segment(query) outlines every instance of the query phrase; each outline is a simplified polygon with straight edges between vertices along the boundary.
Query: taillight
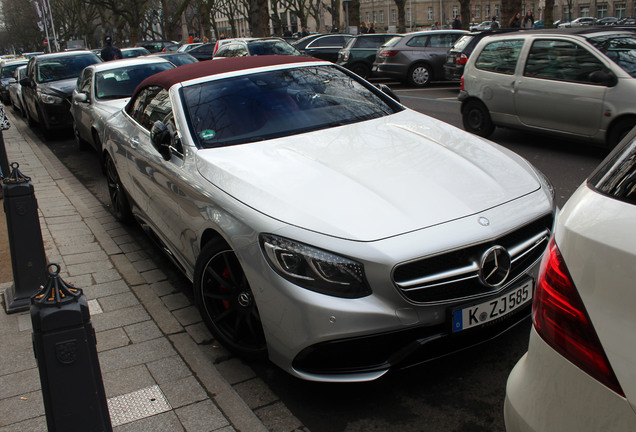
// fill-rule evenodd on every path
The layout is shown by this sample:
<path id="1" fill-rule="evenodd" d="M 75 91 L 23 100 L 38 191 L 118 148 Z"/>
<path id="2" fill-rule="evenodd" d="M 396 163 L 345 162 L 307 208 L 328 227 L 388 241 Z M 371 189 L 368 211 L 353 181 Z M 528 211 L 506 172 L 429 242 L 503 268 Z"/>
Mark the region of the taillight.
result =
<path id="1" fill-rule="evenodd" d="M 468 56 L 466 56 L 466 54 L 461 53 L 456 59 L 456 64 L 459 65 L 464 65 L 466 64 L 468 60 Z"/>
<path id="2" fill-rule="evenodd" d="M 533 324 L 538 334 L 554 349 L 571 362 L 612 390 L 624 397 L 624 393 L 613 371 L 576 288 L 553 237 L 542 259 L 533 305 Z"/>
<path id="3" fill-rule="evenodd" d="M 379 56 L 384 57 L 392 57 L 398 54 L 399 51 L 395 50 L 384 50 L 379 53 Z"/>

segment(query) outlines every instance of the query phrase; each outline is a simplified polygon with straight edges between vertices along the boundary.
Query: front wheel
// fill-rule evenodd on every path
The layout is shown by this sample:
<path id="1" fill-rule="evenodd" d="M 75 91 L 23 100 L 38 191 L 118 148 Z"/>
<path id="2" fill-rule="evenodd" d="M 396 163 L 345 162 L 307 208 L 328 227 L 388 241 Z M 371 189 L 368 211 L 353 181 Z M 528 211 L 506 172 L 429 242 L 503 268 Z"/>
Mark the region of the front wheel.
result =
<path id="1" fill-rule="evenodd" d="M 194 276 L 194 290 L 195 300 L 205 323 L 217 340 L 230 351 L 244 358 L 261 360 L 265 358 L 267 351 L 265 338 L 258 309 L 252 291 L 239 261 L 232 249 L 219 238 L 206 244 L 197 260 Z"/>
<path id="2" fill-rule="evenodd" d="M 370 74 L 371 73 L 371 69 L 366 64 L 362 63 L 356 63 L 356 64 L 352 66 L 351 71 L 363 78 L 367 78 Z"/>
<path id="3" fill-rule="evenodd" d="M 126 223 L 130 222 L 132 219 L 132 213 L 130 205 L 116 168 L 113 160 L 110 155 L 107 155 L 105 161 L 107 182 L 109 194 L 114 215 L 120 221 Z"/>
<path id="4" fill-rule="evenodd" d="M 606 141 L 607 147 L 611 150 L 618 145 L 623 138 L 636 126 L 636 118 L 625 118 L 618 121 L 611 129 L 607 135 Z"/>
<path id="5" fill-rule="evenodd" d="M 480 101 L 471 100 L 465 104 L 462 110 L 462 119 L 465 130 L 474 134 L 487 138 L 493 133 L 495 126 L 492 121 L 488 110 Z"/>
<path id="6" fill-rule="evenodd" d="M 88 149 L 88 144 L 81 136 L 78 129 L 76 124 L 74 120 L 73 123 L 73 131 L 77 146 L 80 151 L 83 151 Z"/>
<path id="7" fill-rule="evenodd" d="M 429 66 L 423 64 L 419 64 L 414 66 L 409 70 L 408 77 L 408 84 L 415 87 L 425 87 L 431 84 L 432 75 L 431 70 Z"/>

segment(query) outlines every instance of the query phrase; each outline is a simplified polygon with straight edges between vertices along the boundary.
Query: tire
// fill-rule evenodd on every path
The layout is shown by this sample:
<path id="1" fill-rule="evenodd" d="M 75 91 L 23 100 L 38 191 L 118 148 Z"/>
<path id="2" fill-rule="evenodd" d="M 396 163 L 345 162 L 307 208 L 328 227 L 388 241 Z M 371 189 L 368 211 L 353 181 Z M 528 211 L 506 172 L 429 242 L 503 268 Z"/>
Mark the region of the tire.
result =
<path id="1" fill-rule="evenodd" d="M 108 190 L 114 216 L 120 221 L 124 223 L 128 223 L 132 221 L 133 218 L 130 203 L 127 196 L 116 169 L 114 162 L 108 154 L 105 161 Z"/>
<path id="2" fill-rule="evenodd" d="M 606 144 L 608 149 L 611 150 L 617 146 L 620 142 L 632 129 L 636 124 L 636 118 L 630 118 L 632 117 L 619 120 L 616 124 L 612 126 L 608 134 L 607 133 Z"/>
<path id="3" fill-rule="evenodd" d="M 495 126 L 492 121 L 488 110 L 480 101 L 470 100 L 462 108 L 462 117 L 464 128 L 467 131 L 485 138 L 489 137 L 494 132 Z"/>
<path id="4" fill-rule="evenodd" d="M 367 78 L 370 74 L 371 70 L 366 64 L 362 63 L 356 63 L 356 64 L 352 66 L 351 71 L 359 76 L 363 78 Z"/>
<path id="5" fill-rule="evenodd" d="M 38 120 L 39 126 L 41 130 L 46 141 L 52 140 L 53 136 L 53 131 L 47 126 L 46 121 L 42 112 L 38 106 L 37 110 L 39 119 Z"/>
<path id="6" fill-rule="evenodd" d="M 88 142 L 81 138 L 81 137 L 77 128 L 75 121 L 73 121 L 73 131 L 74 135 L 78 148 L 80 151 L 84 151 L 88 149 Z"/>
<path id="7" fill-rule="evenodd" d="M 35 127 L 36 123 L 32 117 L 31 118 L 30 112 L 27 106 L 25 106 L 24 109 L 26 120 L 29 127 Z"/>
<path id="8" fill-rule="evenodd" d="M 430 85 L 432 77 L 432 73 L 430 67 L 424 64 L 419 64 L 412 66 L 408 73 L 407 80 L 409 85 L 415 87 L 425 87 Z"/>
<path id="9" fill-rule="evenodd" d="M 244 358 L 252 360 L 262 360 L 266 358 L 267 351 L 266 342 L 257 306 L 248 282 L 237 257 L 230 247 L 222 239 L 214 239 L 205 245 L 197 260 L 194 273 L 194 291 L 195 301 L 206 325 L 219 343 L 235 354 Z"/>

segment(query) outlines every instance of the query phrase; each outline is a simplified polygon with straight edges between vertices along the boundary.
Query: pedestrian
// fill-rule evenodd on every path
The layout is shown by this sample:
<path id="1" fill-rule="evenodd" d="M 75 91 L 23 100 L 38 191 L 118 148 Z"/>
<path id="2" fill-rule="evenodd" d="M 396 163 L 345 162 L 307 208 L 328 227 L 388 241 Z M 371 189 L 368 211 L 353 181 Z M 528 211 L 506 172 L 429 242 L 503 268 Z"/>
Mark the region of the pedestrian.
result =
<path id="1" fill-rule="evenodd" d="M 301 29 L 300 37 L 302 38 L 308 36 L 310 34 L 306 26 L 302 26 Z"/>
<path id="2" fill-rule="evenodd" d="M 365 34 L 369 32 L 369 29 L 364 21 L 363 21 L 360 26 L 360 34 Z"/>
<path id="3" fill-rule="evenodd" d="M 5 113 L 4 108 L 2 103 L 0 103 L 0 150 L 2 153 L 0 156 L 2 160 L 0 164 L 0 181 L 3 180 L 5 175 L 11 174 L 8 172 L 9 166 L 2 134 L 2 131 L 10 129 L 10 124 L 8 119 Z M 3 189 L 1 184 L 0 187 L 0 199 L 4 198 L 3 197 Z M 6 173 L 3 171 L 7 171 Z"/>
<path id="4" fill-rule="evenodd" d="M 497 20 L 497 17 L 495 16 L 493 16 L 491 21 L 491 25 L 490 29 L 492 30 L 501 28 Z"/>
<path id="5" fill-rule="evenodd" d="M 369 25 L 369 28 L 368 33 L 376 33 L 375 27 L 373 22 L 372 21 Z"/>
<path id="6" fill-rule="evenodd" d="M 534 21 L 532 13 L 530 10 L 528 10 L 522 20 L 521 27 L 527 29 L 532 29 L 533 27 Z"/>
<path id="7" fill-rule="evenodd" d="M 456 16 L 452 23 L 452 29 L 461 29 L 462 27 L 462 21 L 461 23 L 460 15 L 456 15 Z"/>
<path id="8" fill-rule="evenodd" d="M 509 27 L 512 28 L 520 28 L 521 26 L 521 14 L 522 13 L 518 12 L 510 19 L 509 23 Z"/>
<path id="9" fill-rule="evenodd" d="M 430 28 L 433 30 L 437 30 L 441 28 L 440 25 L 439 21 L 435 21 L 432 27 Z"/>
<path id="10" fill-rule="evenodd" d="M 123 57 L 121 50 L 117 47 L 112 45 L 112 40 L 111 36 L 107 35 L 104 40 L 105 41 L 105 45 L 100 54 L 102 60 L 107 61 L 119 59 L 122 59 Z"/>

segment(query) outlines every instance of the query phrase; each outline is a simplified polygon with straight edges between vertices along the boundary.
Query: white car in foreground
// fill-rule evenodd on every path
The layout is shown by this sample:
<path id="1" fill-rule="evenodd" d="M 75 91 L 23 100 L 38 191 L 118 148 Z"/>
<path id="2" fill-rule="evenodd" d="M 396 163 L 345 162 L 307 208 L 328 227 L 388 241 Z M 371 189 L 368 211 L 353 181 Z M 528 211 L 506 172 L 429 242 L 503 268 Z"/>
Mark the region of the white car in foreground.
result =
<path id="1" fill-rule="evenodd" d="M 194 297 L 206 323 L 221 345 L 244 357 L 268 357 L 283 369 L 302 379 L 328 381 L 364 381 L 378 378 L 392 368 L 433 359 L 493 338 L 528 317 L 537 266 L 552 230 L 554 206 L 551 186 L 528 162 L 508 150 L 405 107 L 357 75 L 334 64 L 302 56 L 248 56 L 187 65 L 152 76 L 140 84 L 127 106 L 108 120 L 104 146 L 109 191 L 115 213 L 121 220 L 136 218 L 194 283 Z"/>
<path id="2" fill-rule="evenodd" d="M 508 382 L 504 413 L 507 432 L 561 432 L 636 431 L 636 151 L 636 130 L 635 128 L 567 202 L 558 218 L 553 239 L 544 257 L 536 289 L 533 312 L 533 327 L 528 351 L 511 372 Z"/>

